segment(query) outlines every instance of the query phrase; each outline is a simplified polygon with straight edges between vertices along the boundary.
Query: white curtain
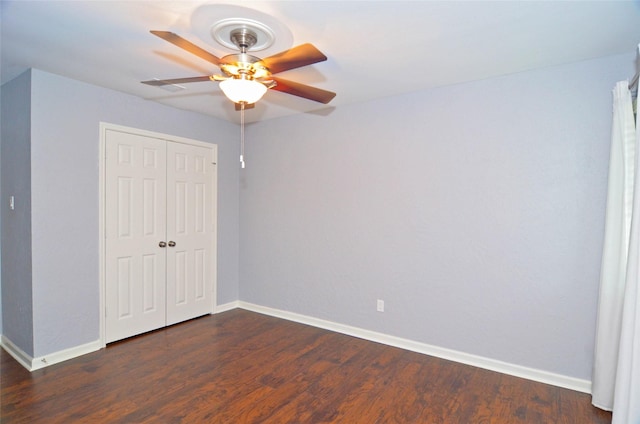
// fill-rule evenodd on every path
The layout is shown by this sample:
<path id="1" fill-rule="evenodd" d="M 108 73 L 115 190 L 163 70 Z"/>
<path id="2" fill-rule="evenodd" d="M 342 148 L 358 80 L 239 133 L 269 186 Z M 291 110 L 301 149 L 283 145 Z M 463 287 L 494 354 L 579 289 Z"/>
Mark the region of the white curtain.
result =
<path id="1" fill-rule="evenodd" d="M 640 279 L 640 180 L 634 171 L 640 168 L 640 153 L 640 131 L 636 131 L 631 93 L 627 81 L 617 83 L 614 92 L 614 109 L 605 230 L 605 239 L 602 262 L 592 392 L 592 401 L 595 406 L 608 410 L 613 410 L 613 424 L 640 424 L 640 293 L 638 286 Z"/>
<path id="2" fill-rule="evenodd" d="M 636 176 L 634 192 L 633 208 L 626 280 L 622 313 L 620 340 L 614 397 L 614 404 L 612 424 L 640 424 L 640 274 L 640 171 L 640 154 L 636 153 Z M 640 149 L 640 130 L 636 129 L 636 152 Z M 636 107 L 638 101 L 636 96 Z"/>

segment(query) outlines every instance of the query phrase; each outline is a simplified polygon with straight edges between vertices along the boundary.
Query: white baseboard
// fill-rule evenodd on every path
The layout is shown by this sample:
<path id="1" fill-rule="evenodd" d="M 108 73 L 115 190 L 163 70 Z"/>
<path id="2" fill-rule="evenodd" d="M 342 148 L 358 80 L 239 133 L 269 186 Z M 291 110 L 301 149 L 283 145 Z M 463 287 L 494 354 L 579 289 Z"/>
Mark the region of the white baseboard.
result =
<path id="1" fill-rule="evenodd" d="M 24 367 L 31 372 L 31 365 L 33 358 L 18 347 L 9 339 L 6 336 L 2 335 L 0 339 L 0 344 L 4 350 L 8 353 L 18 362 Z"/>
<path id="2" fill-rule="evenodd" d="M 34 358 L 24 352 L 6 337 L 2 335 L 1 342 L 2 347 L 23 366 L 29 371 L 33 371 L 80 356 L 99 350 L 102 346 L 99 340 L 60 351 L 39 357 Z"/>
<path id="3" fill-rule="evenodd" d="M 460 363 L 526 379 L 586 393 L 591 393 L 591 381 L 576 378 L 522 366 L 436 346 L 397 337 L 363 329 L 290 312 L 257 305 L 242 301 L 236 302 L 239 308 L 296 322 L 375 342 Z"/>
<path id="4" fill-rule="evenodd" d="M 92 342 L 70 348 L 39 357 L 33 359 L 31 371 L 68 360 L 77 357 L 100 350 L 103 346 L 100 340 L 97 340 Z"/>
<path id="5" fill-rule="evenodd" d="M 239 308 L 239 301 L 233 301 L 228 303 L 220 305 L 216 305 L 214 310 L 214 314 L 225 312 L 234 309 Z"/>

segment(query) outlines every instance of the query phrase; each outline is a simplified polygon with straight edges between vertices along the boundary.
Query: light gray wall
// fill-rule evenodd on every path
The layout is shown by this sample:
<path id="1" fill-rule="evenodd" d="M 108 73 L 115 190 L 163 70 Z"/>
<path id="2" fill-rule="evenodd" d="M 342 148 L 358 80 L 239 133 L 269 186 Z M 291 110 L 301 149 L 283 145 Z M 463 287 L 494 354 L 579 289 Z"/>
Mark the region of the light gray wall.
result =
<path id="1" fill-rule="evenodd" d="M 241 300 L 568 376 L 590 380 L 603 230 L 611 120 L 611 91 L 616 81 L 630 77 L 635 71 L 631 54 L 442 88 L 338 108 L 322 116 L 309 114 L 259 123 L 247 129 L 246 170 L 241 173 L 240 292 Z M 376 312 L 376 298 L 385 300 L 386 312 Z"/>
<path id="2" fill-rule="evenodd" d="M 33 355 L 33 324 L 31 270 L 31 239 L 30 138 L 31 82 L 30 73 L 28 72 L 2 86 L 1 95 L 0 171 L 1 175 L 0 204 L 2 280 L 2 334 L 28 354 Z M 9 209 L 9 198 L 12 194 L 15 199 L 15 210 Z"/>
<path id="3" fill-rule="evenodd" d="M 101 121 L 180 136 L 218 144 L 218 304 L 238 299 L 238 130 L 234 124 L 191 112 L 174 109 L 156 103 L 37 70 L 32 70 L 31 161 L 33 292 L 34 357 L 41 356 L 97 340 L 99 336 L 99 268 L 98 241 L 99 125 Z"/>

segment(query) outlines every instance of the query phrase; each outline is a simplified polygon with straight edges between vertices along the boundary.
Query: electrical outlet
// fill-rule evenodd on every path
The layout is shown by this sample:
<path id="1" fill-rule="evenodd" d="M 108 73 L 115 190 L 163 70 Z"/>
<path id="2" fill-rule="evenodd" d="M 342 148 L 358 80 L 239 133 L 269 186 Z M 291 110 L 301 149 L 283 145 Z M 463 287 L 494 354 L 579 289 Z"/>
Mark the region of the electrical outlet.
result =
<path id="1" fill-rule="evenodd" d="M 384 312 L 384 300 L 378 299 L 377 302 L 377 311 L 380 312 Z"/>

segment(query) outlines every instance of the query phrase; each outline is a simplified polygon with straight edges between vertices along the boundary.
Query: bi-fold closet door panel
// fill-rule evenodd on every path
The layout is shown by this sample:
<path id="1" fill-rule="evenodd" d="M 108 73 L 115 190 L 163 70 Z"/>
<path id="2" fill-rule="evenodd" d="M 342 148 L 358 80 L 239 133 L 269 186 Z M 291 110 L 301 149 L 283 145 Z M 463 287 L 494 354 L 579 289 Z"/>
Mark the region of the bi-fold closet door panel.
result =
<path id="1" fill-rule="evenodd" d="M 107 343 L 183 321 L 212 312 L 212 253 L 214 248 L 213 197 L 213 150 L 205 147 L 169 141 L 139 134 L 109 130 L 105 139 L 106 157 L 105 188 L 105 291 L 106 312 L 105 341 Z"/>

